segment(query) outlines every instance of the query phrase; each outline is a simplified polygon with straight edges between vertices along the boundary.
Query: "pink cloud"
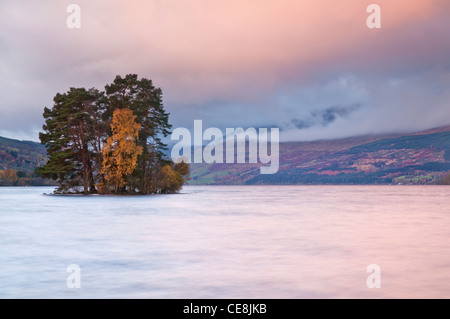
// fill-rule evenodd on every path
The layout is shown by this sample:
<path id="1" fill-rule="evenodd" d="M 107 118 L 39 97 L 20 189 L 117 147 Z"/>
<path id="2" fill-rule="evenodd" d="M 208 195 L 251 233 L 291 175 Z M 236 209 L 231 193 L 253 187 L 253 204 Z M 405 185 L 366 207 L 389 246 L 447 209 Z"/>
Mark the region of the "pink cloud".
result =
<path id="1" fill-rule="evenodd" d="M 153 79 L 156 85 L 162 87 L 168 104 L 176 108 L 192 105 L 200 106 L 213 100 L 237 100 L 244 104 L 251 104 L 284 87 L 312 86 L 330 82 L 347 73 L 358 73 L 362 82 L 382 81 L 424 68 L 434 68 L 440 72 L 446 67 L 450 55 L 449 30 L 450 2 L 445 0 L 279 0 L 158 0 L 150 1 L 138 0 L 122 1 L 116 0 L 76 1 L 82 9 L 82 29 L 72 30 L 66 27 L 66 8 L 72 1 L 30 1 L 1 2 L 0 11 L 4 14 L 0 22 L 0 48 L 3 60 L 0 64 L 0 94 L 8 101 L 9 115 L 12 105 L 32 105 L 34 114 L 40 118 L 43 106 L 50 104 L 52 95 L 71 86 L 101 87 L 112 80 L 116 74 L 136 73 Z M 366 27 L 366 6 L 375 2 L 381 6 L 382 29 L 371 30 Z M 29 96 L 22 94 L 21 90 L 38 93 Z"/>

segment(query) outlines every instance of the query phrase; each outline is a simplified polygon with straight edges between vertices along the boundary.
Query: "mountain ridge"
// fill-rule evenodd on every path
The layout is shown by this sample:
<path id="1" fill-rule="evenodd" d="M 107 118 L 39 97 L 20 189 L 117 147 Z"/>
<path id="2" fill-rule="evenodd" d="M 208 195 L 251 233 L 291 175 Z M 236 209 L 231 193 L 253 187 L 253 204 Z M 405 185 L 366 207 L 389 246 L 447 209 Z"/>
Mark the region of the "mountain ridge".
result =
<path id="1" fill-rule="evenodd" d="M 222 185 L 251 184 L 437 184 L 450 172 L 450 124 L 438 127 L 410 133 L 398 133 L 358 136 L 336 139 L 280 143 L 280 162 L 279 171 L 272 175 L 260 175 L 260 164 L 239 163 L 231 164 L 191 164 L 191 185 L 217 184 Z M 12 170 L 18 174 L 16 183 L 23 177 L 22 185 L 34 179 L 34 183 L 47 185 L 49 181 L 39 180 L 34 173 L 36 168 L 43 165 L 47 161 L 46 149 L 42 144 L 31 141 L 21 141 L 0 136 L 0 171 Z"/>
<path id="2" fill-rule="evenodd" d="M 450 169 L 450 125 L 410 133 L 400 133 L 360 136 L 329 140 L 320 140 L 304 142 L 290 142 L 280 143 L 280 164 L 279 171 L 272 175 L 262 175 L 258 173 L 260 164 L 192 164 L 192 184 L 436 184 L 445 177 Z"/>

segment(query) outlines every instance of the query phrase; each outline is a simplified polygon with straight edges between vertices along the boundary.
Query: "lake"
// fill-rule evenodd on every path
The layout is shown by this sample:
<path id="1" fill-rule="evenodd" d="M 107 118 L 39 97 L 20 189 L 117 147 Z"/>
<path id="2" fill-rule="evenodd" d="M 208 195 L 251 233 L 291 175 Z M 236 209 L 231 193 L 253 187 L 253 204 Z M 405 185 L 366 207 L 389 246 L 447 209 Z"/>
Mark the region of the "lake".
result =
<path id="1" fill-rule="evenodd" d="M 180 194 L 140 196 L 47 196 L 53 188 L 37 187 L 0 187 L 0 298 L 296 298 L 450 298 L 450 186 L 397 186 L 185 186 Z M 368 288 L 367 278 L 375 274 L 381 288 Z M 77 277 L 80 288 L 70 288 L 67 283 Z M 379 272 L 368 272 L 367 267 L 372 264 L 379 266 Z M 77 265 L 80 272 L 68 272 L 68 265 Z"/>

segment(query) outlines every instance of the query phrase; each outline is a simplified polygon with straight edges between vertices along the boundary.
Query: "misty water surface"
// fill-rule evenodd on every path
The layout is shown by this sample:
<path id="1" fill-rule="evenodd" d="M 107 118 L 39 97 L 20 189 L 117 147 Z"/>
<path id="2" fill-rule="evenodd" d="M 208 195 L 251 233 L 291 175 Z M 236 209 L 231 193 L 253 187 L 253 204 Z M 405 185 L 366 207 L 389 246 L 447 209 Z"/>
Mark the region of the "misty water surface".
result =
<path id="1" fill-rule="evenodd" d="M 140 196 L 44 196 L 53 188 L 0 188 L 0 298 L 450 298 L 450 187 L 440 186 L 186 186 L 180 194 Z M 381 288 L 368 289 L 366 281 L 370 274 L 366 270 L 369 264 L 378 264 L 381 270 Z M 68 288 L 66 281 L 70 274 L 66 270 L 71 263 L 80 266 L 81 288 Z"/>

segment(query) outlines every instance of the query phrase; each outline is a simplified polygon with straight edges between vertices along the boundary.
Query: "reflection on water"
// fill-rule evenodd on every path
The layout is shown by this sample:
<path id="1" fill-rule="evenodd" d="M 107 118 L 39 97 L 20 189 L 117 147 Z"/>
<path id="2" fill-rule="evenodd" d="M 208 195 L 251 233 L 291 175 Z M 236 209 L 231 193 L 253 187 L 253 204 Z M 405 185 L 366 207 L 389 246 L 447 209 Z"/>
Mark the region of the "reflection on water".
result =
<path id="1" fill-rule="evenodd" d="M 51 188 L 0 188 L 0 298 L 450 298 L 450 187 L 440 186 L 187 186 L 181 194 L 144 196 L 46 196 L 41 194 L 52 192 Z M 81 289 L 68 289 L 66 266 L 76 263 L 80 267 Z M 381 270 L 381 288 L 369 289 L 366 284 L 369 264 L 379 265 Z"/>

